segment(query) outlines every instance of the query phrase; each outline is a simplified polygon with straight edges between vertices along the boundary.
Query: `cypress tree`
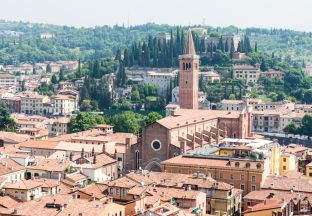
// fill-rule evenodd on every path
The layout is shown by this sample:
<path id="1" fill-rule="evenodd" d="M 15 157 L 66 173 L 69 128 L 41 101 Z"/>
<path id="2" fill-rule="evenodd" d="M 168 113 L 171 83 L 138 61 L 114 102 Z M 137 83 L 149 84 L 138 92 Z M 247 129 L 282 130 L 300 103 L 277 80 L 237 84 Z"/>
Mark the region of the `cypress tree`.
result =
<path id="1" fill-rule="evenodd" d="M 255 48 L 254 50 L 256 53 L 258 48 L 257 47 L 257 42 L 255 42 Z"/>
<path id="2" fill-rule="evenodd" d="M 224 51 L 227 52 L 229 51 L 228 46 L 228 41 L 227 39 L 224 45 Z"/>

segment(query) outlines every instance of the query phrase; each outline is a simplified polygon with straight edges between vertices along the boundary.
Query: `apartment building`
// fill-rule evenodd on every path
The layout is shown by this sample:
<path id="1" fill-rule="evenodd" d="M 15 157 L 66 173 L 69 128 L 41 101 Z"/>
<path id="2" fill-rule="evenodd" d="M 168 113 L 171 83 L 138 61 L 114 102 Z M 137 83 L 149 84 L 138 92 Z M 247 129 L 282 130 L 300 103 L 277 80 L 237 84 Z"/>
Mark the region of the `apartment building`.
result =
<path id="1" fill-rule="evenodd" d="M 274 79 L 284 80 L 285 74 L 284 72 L 271 69 L 268 69 L 270 70 L 261 73 L 261 77 L 262 76 L 269 78 Z"/>
<path id="2" fill-rule="evenodd" d="M 170 90 L 170 85 L 173 89 L 173 84 L 174 80 L 177 75 L 178 72 L 176 71 L 167 72 L 159 71 L 161 72 L 155 71 L 149 71 L 144 75 L 143 82 L 144 85 L 149 84 L 153 84 L 156 86 L 157 90 L 157 92 L 159 95 L 166 96 L 167 91 Z"/>
<path id="3" fill-rule="evenodd" d="M 4 103 L 6 107 L 10 113 L 20 113 L 21 111 L 21 98 L 19 97 L 12 96 L 14 97 L 5 97 L 1 99 Z"/>
<path id="4" fill-rule="evenodd" d="M 0 74 L 0 87 L 9 86 L 16 86 L 17 84 L 17 80 L 15 76 L 10 74 L 2 74 L 4 73 Z"/>
<path id="5" fill-rule="evenodd" d="M 23 94 L 20 96 L 21 100 L 21 113 L 26 114 L 30 114 L 43 115 L 45 114 L 44 109 L 44 103 L 48 101 L 49 100 L 48 96 L 39 95 L 34 93 L 26 93 L 28 94 Z"/>
<path id="6" fill-rule="evenodd" d="M 206 146 L 188 152 L 182 155 L 166 160 L 161 163 L 163 172 L 191 174 L 199 172 L 211 177 L 218 181 L 222 181 L 244 191 L 245 194 L 260 189 L 263 182 L 271 170 L 270 164 L 271 158 L 271 151 L 267 148 L 272 142 L 264 142 L 254 143 L 250 142 L 249 144 L 234 145 Z M 228 139 L 227 141 L 231 142 L 235 141 L 235 139 Z M 260 149 L 259 146 L 263 146 Z"/>
<path id="7" fill-rule="evenodd" d="M 76 110 L 77 112 L 77 102 L 76 97 L 68 95 L 55 95 L 57 96 L 53 96 L 50 98 L 53 105 L 53 115 L 60 116 L 72 115 Z"/>
<path id="8" fill-rule="evenodd" d="M 310 104 L 295 104 L 295 112 L 298 113 L 305 113 L 307 114 L 312 113 L 312 105 Z"/>
<path id="9" fill-rule="evenodd" d="M 258 80 L 260 76 L 260 65 L 258 64 L 255 65 L 257 66 L 247 65 L 233 65 L 233 73 L 232 75 L 233 79 L 242 80 L 246 83 L 257 83 Z"/>
<path id="10" fill-rule="evenodd" d="M 221 78 L 221 77 L 217 72 L 213 71 L 207 71 L 205 72 L 199 72 L 199 78 L 200 76 L 199 80 L 202 79 L 205 83 L 216 82 L 220 82 Z"/>
<path id="11" fill-rule="evenodd" d="M 290 112 L 294 110 L 295 108 L 295 104 L 289 100 L 285 100 L 276 102 L 268 101 L 263 101 L 259 99 L 252 99 L 246 98 L 242 100 L 227 100 L 225 99 L 221 101 L 221 109 L 224 110 L 234 110 L 241 111 L 245 108 L 247 108 L 247 107 L 251 109 L 251 111 L 263 111 L 268 110 L 283 109 L 286 111 Z"/>
<path id="12" fill-rule="evenodd" d="M 283 129 L 292 122 L 296 123 L 300 123 L 304 117 L 304 113 L 297 113 L 280 110 L 276 109 L 278 110 L 255 111 L 252 112 L 253 124 L 253 130 L 256 132 L 262 132 L 279 133 L 283 133 Z"/>

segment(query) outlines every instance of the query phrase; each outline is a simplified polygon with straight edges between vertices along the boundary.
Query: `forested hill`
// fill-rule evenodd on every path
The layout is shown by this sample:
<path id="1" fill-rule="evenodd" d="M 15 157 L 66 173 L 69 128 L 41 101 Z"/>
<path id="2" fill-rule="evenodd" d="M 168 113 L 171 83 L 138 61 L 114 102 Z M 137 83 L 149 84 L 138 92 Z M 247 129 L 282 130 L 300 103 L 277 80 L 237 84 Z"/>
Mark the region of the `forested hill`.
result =
<path id="1" fill-rule="evenodd" d="M 77 28 L 73 27 L 31 23 L 6 21 L 0 20 L 0 64 L 16 64 L 20 62 L 39 62 L 47 60 L 53 61 L 60 60 L 74 60 L 80 59 L 84 61 L 100 59 L 105 57 L 112 56 L 119 48 L 122 50 L 127 47 L 131 46 L 132 42 L 147 41 L 148 36 L 154 36 L 160 33 L 169 33 L 172 29 L 175 33 L 176 26 L 162 25 L 148 23 L 143 25 L 133 26 L 128 28 L 123 26 L 105 26 L 90 28 Z M 290 58 L 293 60 L 304 60 L 307 62 L 312 62 L 312 40 L 311 33 L 307 33 L 288 30 L 250 28 L 246 29 L 239 29 L 235 26 L 231 26 L 223 28 L 216 28 L 208 26 L 208 34 L 236 34 L 243 35 L 247 34 L 250 37 L 252 46 L 257 40 L 258 50 L 270 53 L 274 52 L 277 55 L 284 58 Z M 41 37 L 43 33 L 53 34 L 53 38 L 48 39 Z"/>

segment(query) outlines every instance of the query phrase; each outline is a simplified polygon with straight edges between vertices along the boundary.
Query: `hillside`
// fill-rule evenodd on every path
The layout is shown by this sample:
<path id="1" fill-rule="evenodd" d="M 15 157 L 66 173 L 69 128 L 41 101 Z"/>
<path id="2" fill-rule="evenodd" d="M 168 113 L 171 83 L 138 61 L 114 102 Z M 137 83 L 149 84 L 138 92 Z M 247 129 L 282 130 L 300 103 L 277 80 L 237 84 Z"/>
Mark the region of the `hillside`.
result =
<path id="1" fill-rule="evenodd" d="M 57 60 L 74 60 L 81 59 L 85 61 L 104 58 L 112 55 L 116 52 L 118 48 L 123 49 L 130 46 L 132 42 L 144 40 L 147 40 L 148 36 L 168 32 L 172 29 L 176 29 L 176 26 L 152 24 L 151 23 L 127 28 L 123 26 L 106 26 L 91 28 L 79 28 L 64 26 L 18 22 L 11 22 L 0 20 L 0 64 L 15 64 L 21 62 L 38 62 L 48 60 L 52 61 Z M 208 34 L 214 33 L 225 34 L 237 34 L 242 35 L 246 34 L 250 37 L 252 46 L 257 42 L 259 51 L 271 53 L 274 52 L 275 56 L 301 61 L 312 62 L 312 40 L 311 33 L 307 33 L 288 30 L 275 30 L 251 28 L 245 29 L 239 29 L 235 26 L 231 26 L 223 28 L 216 28 L 207 26 Z M 42 38 L 42 33 L 48 33 L 54 36 L 51 38 Z"/>

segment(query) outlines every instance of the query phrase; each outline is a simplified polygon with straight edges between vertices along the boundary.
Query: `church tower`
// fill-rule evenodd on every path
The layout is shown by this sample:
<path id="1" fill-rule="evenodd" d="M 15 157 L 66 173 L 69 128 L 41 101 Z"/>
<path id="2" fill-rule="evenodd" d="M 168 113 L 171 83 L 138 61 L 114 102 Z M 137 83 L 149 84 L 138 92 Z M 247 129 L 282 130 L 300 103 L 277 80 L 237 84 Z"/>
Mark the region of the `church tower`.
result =
<path id="1" fill-rule="evenodd" d="M 185 49 L 184 54 L 179 56 L 179 100 L 180 108 L 185 109 L 198 109 L 198 80 L 199 60 L 199 56 L 196 54 L 193 41 L 192 34 L 191 30 L 189 29 L 187 37 Z"/>

